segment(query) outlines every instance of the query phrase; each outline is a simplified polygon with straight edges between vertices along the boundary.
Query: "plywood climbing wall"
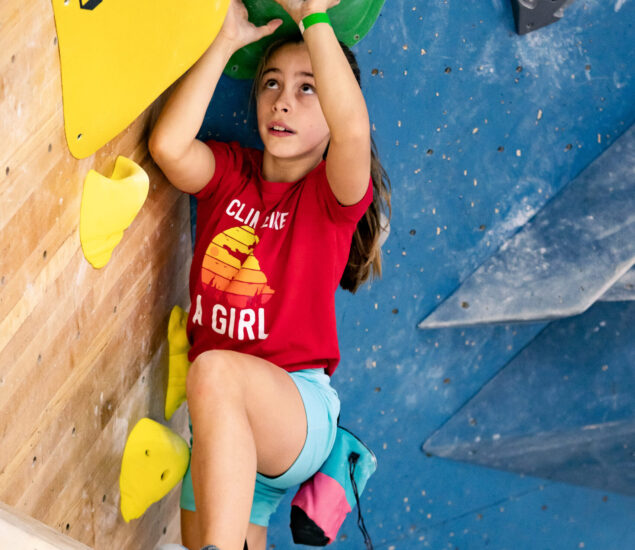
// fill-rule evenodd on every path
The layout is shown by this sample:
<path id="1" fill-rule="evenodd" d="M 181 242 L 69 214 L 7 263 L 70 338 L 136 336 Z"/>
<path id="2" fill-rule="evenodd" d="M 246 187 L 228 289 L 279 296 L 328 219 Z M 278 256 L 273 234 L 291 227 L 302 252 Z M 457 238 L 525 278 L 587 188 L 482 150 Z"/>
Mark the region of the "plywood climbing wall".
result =
<path id="1" fill-rule="evenodd" d="M 178 539 L 178 491 L 154 507 L 141 519 L 126 525 L 120 517 L 118 480 L 120 459 L 127 434 L 142 415 L 161 420 L 167 359 L 166 329 L 170 310 L 177 303 L 187 308 L 187 277 L 190 259 L 188 199 L 170 186 L 148 155 L 147 134 L 158 103 L 146 111 L 125 131 L 91 157 L 78 161 L 70 155 L 64 138 L 61 83 L 57 42 L 51 1 L 22 2 L 11 0 L 0 2 L 0 313 L 0 501 L 94 548 L 143 549 Z M 83 257 L 78 232 L 83 179 L 90 168 L 110 175 L 117 155 L 124 155 L 141 165 L 150 177 L 150 191 L 145 204 L 104 269 L 94 270 Z M 186 426 L 182 410 L 170 424 L 180 431 Z"/>

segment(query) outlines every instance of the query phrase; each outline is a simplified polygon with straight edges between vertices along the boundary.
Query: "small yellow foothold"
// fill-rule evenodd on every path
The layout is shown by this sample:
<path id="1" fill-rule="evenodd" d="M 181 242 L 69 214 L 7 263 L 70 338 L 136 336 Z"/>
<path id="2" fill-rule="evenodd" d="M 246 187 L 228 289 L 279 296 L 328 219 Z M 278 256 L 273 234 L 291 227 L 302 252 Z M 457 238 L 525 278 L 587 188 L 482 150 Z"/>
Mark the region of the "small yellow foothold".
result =
<path id="1" fill-rule="evenodd" d="M 85 179 L 80 214 L 80 239 L 85 257 L 94 267 L 99 269 L 107 264 L 111 257 L 113 251 L 122 238 L 124 230 L 128 228 L 141 208 L 147 196 L 149 187 L 149 179 L 147 174 L 138 164 L 120 155 L 116 161 L 114 170 L 110 179 L 91 169 Z"/>
<path id="2" fill-rule="evenodd" d="M 150 505 L 160 500 L 172 490 L 184 476 L 189 463 L 190 451 L 186 441 L 168 428 L 148 418 L 142 418 L 135 426 L 129 436 L 124 449 L 120 476 L 121 512 L 126 523 L 143 515 Z"/>
<path id="3" fill-rule="evenodd" d="M 176 305 L 172 310 L 169 321 L 168 328 L 168 345 L 169 349 L 168 370 L 169 370 L 165 404 L 165 416 L 166 420 L 170 420 L 174 413 L 186 399 L 186 380 L 190 364 L 188 360 L 188 353 L 190 346 L 186 331 L 188 314 L 180 306 Z"/>

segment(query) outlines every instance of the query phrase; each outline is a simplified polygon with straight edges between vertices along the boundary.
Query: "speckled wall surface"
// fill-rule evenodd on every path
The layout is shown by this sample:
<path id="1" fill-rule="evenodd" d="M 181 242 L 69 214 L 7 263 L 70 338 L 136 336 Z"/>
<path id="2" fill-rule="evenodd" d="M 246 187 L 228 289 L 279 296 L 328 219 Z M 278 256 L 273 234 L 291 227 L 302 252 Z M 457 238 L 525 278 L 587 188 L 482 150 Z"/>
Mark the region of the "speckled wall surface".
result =
<path id="1" fill-rule="evenodd" d="M 384 247 L 385 277 L 353 295 L 338 294 L 340 342 L 343 360 L 332 381 L 343 399 L 342 424 L 360 435 L 376 452 L 380 466 L 363 496 L 363 514 L 376 548 L 389 550 L 427 548 L 554 550 L 579 548 L 609 550 L 635 547 L 635 499 L 627 495 L 428 456 L 421 447 L 549 325 L 545 323 L 422 331 L 416 326 L 551 199 L 631 126 L 635 119 L 632 42 L 635 7 L 634 0 L 576 0 L 560 22 L 522 37 L 515 34 L 511 5 L 507 0 L 473 1 L 389 0 L 372 32 L 356 47 L 377 144 L 393 184 L 393 216 L 390 236 Z M 255 143 L 244 102 L 249 84 L 224 80 L 214 101 L 223 108 L 211 110 L 201 135 Z M 271 548 L 290 548 L 289 503 L 284 501 L 270 529 Z M 353 513 L 344 524 L 336 548 L 356 550 L 364 547 Z M 584 330 L 571 332 L 566 344 L 586 358 Z M 622 366 L 611 383 L 632 388 L 633 369 Z M 610 356 L 613 364 L 632 360 L 632 343 L 624 353 Z M 597 401 L 600 418 L 613 410 L 610 401 Z M 634 419 L 631 391 L 623 409 L 626 419 Z M 534 425 L 529 414 L 521 422 L 528 432 Z M 517 414 L 501 407 L 491 417 Z M 632 450 L 625 476 L 633 469 Z M 633 448 L 632 435 L 622 443 Z M 525 364 L 528 377 L 533 365 Z"/>

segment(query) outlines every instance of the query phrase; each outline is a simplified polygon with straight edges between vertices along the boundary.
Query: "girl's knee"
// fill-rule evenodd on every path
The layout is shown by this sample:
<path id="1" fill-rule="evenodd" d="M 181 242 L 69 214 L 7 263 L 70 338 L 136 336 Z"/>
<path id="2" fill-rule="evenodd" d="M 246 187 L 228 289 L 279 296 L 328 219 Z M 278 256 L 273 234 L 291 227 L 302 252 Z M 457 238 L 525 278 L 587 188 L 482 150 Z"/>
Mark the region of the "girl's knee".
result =
<path id="1" fill-rule="evenodd" d="M 186 388 L 188 401 L 195 400 L 199 396 L 207 400 L 212 397 L 216 400 L 232 395 L 233 391 L 238 389 L 237 367 L 232 360 L 232 352 L 221 350 L 212 350 L 199 355 L 190 367 L 187 377 Z"/>

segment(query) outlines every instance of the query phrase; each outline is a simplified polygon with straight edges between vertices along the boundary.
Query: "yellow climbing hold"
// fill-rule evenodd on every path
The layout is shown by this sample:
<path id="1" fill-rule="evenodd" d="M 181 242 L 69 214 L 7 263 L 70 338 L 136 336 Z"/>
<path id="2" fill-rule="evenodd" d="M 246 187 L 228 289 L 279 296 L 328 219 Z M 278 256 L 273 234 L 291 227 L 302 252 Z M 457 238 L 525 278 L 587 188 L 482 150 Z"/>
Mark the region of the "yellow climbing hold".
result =
<path id="1" fill-rule="evenodd" d="M 126 523 L 141 516 L 151 504 L 158 501 L 170 492 L 184 476 L 188 466 L 190 454 L 188 446 L 184 439 L 166 427 L 148 418 L 142 418 L 135 426 L 129 436 L 124 449 L 120 476 L 121 512 Z"/>
<path id="2" fill-rule="evenodd" d="M 165 90 L 192 66 L 214 40 L 223 23 L 230 0 L 133 0 L 86 0 L 82 1 L 52 0 L 59 47 L 65 134 L 70 152 L 76 158 L 88 157 L 127 127 Z"/>
<path id="3" fill-rule="evenodd" d="M 169 321 L 168 328 L 168 341 L 169 351 L 168 368 L 169 370 L 165 404 L 165 419 L 169 421 L 174 413 L 186 399 L 186 383 L 187 375 L 190 364 L 188 360 L 188 353 L 190 346 L 186 332 L 186 328 L 188 315 L 180 306 L 176 305 L 172 310 Z"/>
<path id="4" fill-rule="evenodd" d="M 114 170 L 110 179 L 91 169 L 85 179 L 80 214 L 80 239 L 85 257 L 96 269 L 106 265 L 110 259 L 113 250 L 123 237 L 123 231 L 130 225 L 141 208 L 147 196 L 149 187 L 149 178 L 143 169 L 131 160 L 120 155 L 116 160 Z"/>

